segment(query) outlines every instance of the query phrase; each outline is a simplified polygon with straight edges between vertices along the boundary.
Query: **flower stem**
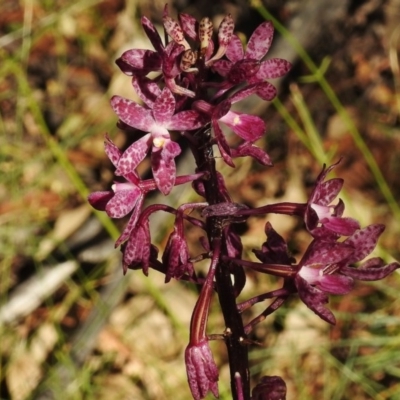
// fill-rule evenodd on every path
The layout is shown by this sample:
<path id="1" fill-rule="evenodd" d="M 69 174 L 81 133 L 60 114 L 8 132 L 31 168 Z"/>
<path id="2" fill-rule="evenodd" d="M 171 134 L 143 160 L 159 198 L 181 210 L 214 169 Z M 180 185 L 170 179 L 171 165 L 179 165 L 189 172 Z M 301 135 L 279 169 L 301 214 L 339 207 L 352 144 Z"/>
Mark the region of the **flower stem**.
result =
<path id="1" fill-rule="evenodd" d="M 224 337 L 228 352 L 231 381 L 232 399 L 237 400 L 250 400 L 250 380 L 248 356 L 248 348 L 245 344 L 247 338 L 240 313 L 237 308 L 235 293 L 230 272 L 229 263 L 221 260 L 222 256 L 227 256 L 226 242 L 229 231 L 229 227 L 223 227 L 223 220 L 219 217 L 210 217 L 206 219 L 206 227 L 211 253 L 218 252 L 220 256 L 216 265 L 215 276 L 215 285 L 217 292 L 226 327 Z M 222 194 L 218 177 L 211 141 L 205 130 L 204 135 L 199 134 L 201 145 L 192 149 L 195 156 L 199 171 L 208 171 L 208 179 L 204 181 L 204 185 L 206 200 L 208 204 L 213 205 L 228 201 Z M 241 385 L 238 385 L 237 380 L 238 375 L 241 379 Z"/>

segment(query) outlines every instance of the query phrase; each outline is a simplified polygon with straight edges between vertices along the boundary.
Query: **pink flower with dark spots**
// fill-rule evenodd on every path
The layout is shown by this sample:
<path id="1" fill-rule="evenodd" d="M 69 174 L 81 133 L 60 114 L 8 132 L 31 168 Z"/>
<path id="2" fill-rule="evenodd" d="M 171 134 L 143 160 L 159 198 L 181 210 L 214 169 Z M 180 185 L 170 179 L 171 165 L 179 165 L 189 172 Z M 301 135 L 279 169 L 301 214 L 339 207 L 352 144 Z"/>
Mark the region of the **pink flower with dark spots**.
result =
<path id="1" fill-rule="evenodd" d="M 97 210 L 105 211 L 112 218 L 121 218 L 133 211 L 128 223 L 120 236 L 116 242 L 116 247 L 127 240 L 137 222 L 143 203 L 146 193 L 157 188 L 155 183 L 150 181 L 141 181 L 134 170 L 123 175 L 125 182 L 114 182 L 111 191 L 101 191 L 92 193 L 88 197 L 89 203 Z M 113 165 L 117 167 L 122 154 L 112 141 L 106 135 L 105 142 L 105 151 Z"/>
<path id="2" fill-rule="evenodd" d="M 263 245 L 261 250 L 254 250 L 255 254 L 263 264 L 240 262 L 240 264 L 255 268 L 259 271 L 285 277 L 285 283 L 279 294 L 284 298 L 297 291 L 301 300 L 322 319 L 334 325 L 336 321 L 332 312 L 324 306 L 328 303 L 330 294 L 341 295 L 349 293 L 354 285 L 354 280 L 369 281 L 381 280 L 400 267 L 399 263 L 395 262 L 386 265 L 380 258 L 371 258 L 364 262 L 358 267 L 354 267 L 353 264 L 363 260 L 374 250 L 378 240 L 384 229 L 383 225 L 370 225 L 355 232 L 343 242 L 319 239 L 314 239 L 307 249 L 301 260 L 297 265 L 293 264 L 293 259 L 289 256 L 287 245 L 283 238 L 274 231 L 268 223 L 266 227 L 267 240 Z"/>
<path id="3" fill-rule="evenodd" d="M 184 111 L 174 114 L 176 102 L 174 96 L 168 88 L 164 88 L 159 95 L 154 101 L 152 109 L 146 108 L 130 100 L 118 96 L 114 96 L 111 101 L 112 107 L 122 122 L 132 127 L 148 133 L 131 145 L 121 156 L 118 163 L 116 173 L 118 175 L 125 175 L 136 169 L 138 165 L 146 156 L 151 149 L 151 162 L 153 174 L 158 188 L 164 195 L 168 194 L 174 185 L 176 176 L 175 157 L 180 154 L 181 150 L 178 144 L 172 141 L 170 137 L 169 130 L 183 131 L 196 129 L 202 126 L 204 122 L 199 113 L 193 110 Z"/>
<path id="4" fill-rule="evenodd" d="M 258 160 L 265 165 L 271 165 L 271 162 L 267 154 L 252 144 L 265 134 L 265 122 L 258 116 L 235 111 L 231 111 L 231 105 L 244 99 L 253 94 L 257 94 L 266 90 L 266 82 L 249 85 L 238 91 L 227 99 L 215 105 L 208 103 L 203 100 L 198 100 L 193 103 L 193 108 L 205 114 L 211 119 L 211 123 L 217 145 L 224 160 L 227 164 L 233 167 L 232 155 L 240 157 L 246 155 L 254 156 Z M 229 147 L 219 123 L 223 123 L 233 130 L 240 138 L 244 140 L 244 144 L 240 146 L 235 150 Z"/>
<path id="5" fill-rule="evenodd" d="M 239 38 L 235 35 L 233 35 L 228 46 L 225 54 L 228 60 L 219 60 L 212 64 L 213 69 L 226 79 L 226 80 L 216 95 L 217 97 L 223 94 L 233 86 L 241 82 L 246 81 L 250 84 L 263 81 L 266 79 L 272 79 L 284 76 L 291 69 L 291 64 L 285 60 L 276 58 L 263 61 L 262 59 L 268 52 L 272 43 L 274 29 L 272 23 L 268 21 L 258 26 L 251 36 L 247 45 L 247 49 L 245 51 Z"/>
<path id="6" fill-rule="evenodd" d="M 339 164 L 340 160 L 337 163 L 327 168 L 324 167 L 317 179 L 315 186 L 307 203 L 304 218 L 307 230 L 315 237 L 323 237 L 326 239 L 330 236 L 336 237 L 341 235 L 348 236 L 354 233 L 360 227 L 359 222 L 352 218 L 342 217 L 344 210 L 344 203 L 340 199 L 336 205 L 330 204 L 338 195 L 343 185 L 343 179 L 335 178 L 324 181 L 329 172 Z"/>
<path id="7" fill-rule="evenodd" d="M 386 265 L 378 258 L 371 258 L 355 269 L 352 264 L 362 260 L 372 252 L 376 245 L 379 237 L 384 229 L 384 225 L 370 225 L 355 232 L 344 241 L 335 243 L 318 240 L 312 242 L 299 264 L 299 270 L 296 276 L 295 281 L 300 297 L 307 306 L 323 319 L 330 323 L 335 324 L 335 319 L 332 313 L 323 306 L 328 302 L 327 294 L 337 294 L 342 295 L 350 292 L 354 284 L 354 279 L 365 281 L 373 281 L 383 279 L 400 266 L 397 262 Z"/>

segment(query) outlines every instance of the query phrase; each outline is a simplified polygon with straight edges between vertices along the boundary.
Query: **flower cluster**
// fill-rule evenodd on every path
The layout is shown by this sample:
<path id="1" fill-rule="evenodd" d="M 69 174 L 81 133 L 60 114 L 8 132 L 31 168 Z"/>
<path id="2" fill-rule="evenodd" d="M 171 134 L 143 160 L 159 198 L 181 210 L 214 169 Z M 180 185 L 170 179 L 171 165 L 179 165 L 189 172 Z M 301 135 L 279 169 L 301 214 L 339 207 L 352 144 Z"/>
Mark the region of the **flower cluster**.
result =
<path id="1" fill-rule="evenodd" d="M 313 190 L 307 203 L 280 203 L 264 206 L 257 209 L 247 209 L 236 207 L 234 213 L 236 217 L 266 213 L 275 213 L 302 216 L 305 227 L 313 239 L 298 264 L 291 256 L 286 242 L 273 228 L 270 223 L 266 223 L 265 230 L 267 238 L 261 249 L 252 251 L 262 263 L 256 263 L 244 260 L 233 259 L 228 257 L 231 261 L 256 271 L 284 277 L 284 283 L 281 289 L 264 293 L 238 305 L 241 312 L 258 302 L 275 297 L 275 301 L 266 309 L 264 313 L 249 324 L 249 328 L 282 305 L 284 300 L 291 294 L 298 293 L 301 300 L 321 318 L 331 324 L 335 324 L 335 318 L 331 311 L 325 307 L 330 294 L 342 295 L 350 292 L 354 285 L 354 280 L 371 281 L 383 279 L 400 266 L 396 261 L 387 265 L 379 258 L 371 258 L 355 269 L 354 264 L 364 260 L 374 249 L 380 236 L 384 230 L 384 225 L 374 224 L 361 229 L 357 220 L 343 216 L 345 206 L 340 198 L 335 206 L 330 203 L 338 196 L 344 180 L 337 178 L 325 180 L 327 175 L 338 163 L 326 168 L 324 167 L 317 179 Z M 233 208 L 231 204 L 206 207 L 203 211 L 203 215 L 224 215 L 227 207 Z"/>
<path id="2" fill-rule="evenodd" d="M 201 286 L 199 297 L 192 315 L 189 344 L 185 353 L 188 381 L 194 400 L 203 399 L 209 391 L 218 396 L 218 370 L 210 349 L 206 329 L 212 294 L 217 291 L 227 328 L 221 337 L 225 340 L 231 365 L 233 398 L 250 399 L 247 350 L 243 344 L 254 325 L 281 306 L 289 296 L 296 293 L 307 306 L 327 322 L 335 323 L 333 313 L 325 307 L 329 294 L 345 294 L 351 290 L 354 280 L 381 280 L 400 265 L 396 263 L 385 265 L 380 259 L 372 258 L 356 269 L 353 264 L 362 260 L 372 252 L 383 229 L 383 225 L 371 225 L 362 229 L 356 220 L 344 216 L 344 203 L 340 200 L 332 206 L 344 183 L 338 178 L 325 180 L 335 165 L 323 169 L 307 203 L 277 203 L 253 209 L 232 202 L 221 174 L 216 169 L 215 156 L 219 154 L 226 164 L 234 168 L 234 158 L 249 156 L 265 166 L 272 166 L 270 156 L 255 143 L 265 134 L 265 123 L 260 117 L 235 111 L 232 106 L 252 95 L 269 102 L 276 96 L 276 89 L 268 80 L 284 76 L 290 69 L 290 63 L 281 59 L 264 59 L 272 43 L 274 30 L 271 22 L 265 22 L 256 28 L 245 47 L 235 33 L 233 18 L 228 14 L 222 21 L 216 33 L 209 17 L 198 21 L 188 14 L 180 14 L 178 22 L 172 18 L 165 7 L 163 15 L 164 41 L 149 19 L 142 17 L 142 26 L 154 49 L 132 49 L 125 52 L 116 62 L 123 73 L 131 77 L 133 89 L 141 100 L 141 104 L 116 95 L 111 100 L 111 105 L 119 119 L 118 126 L 127 133 L 132 143 L 122 152 L 106 135 L 105 152 L 115 168 L 115 181 L 110 190 L 92 193 L 88 199 L 93 208 L 104 211 L 112 218 L 130 218 L 115 244 L 122 249 L 124 274 L 129 269 L 141 269 L 146 276 L 151 268 L 163 273 L 167 282 L 173 279 L 189 281 Z M 291 257 L 284 239 L 267 222 L 266 229 L 267 239 L 260 250 L 253 250 L 261 263 L 243 260 L 241 239 L 232 226 L 249 215 L 276 213 L 301 217 L 312 241 L 299 263 Z M 235 300 L 246 284 L 246 268 L 283 277 L 283 288 L 263 293 L 238 305 Z M 162 204 L 152 204 L 144 208 L 149 193 L 157 190 L 167 196 L 175 186 L 190 183 L 197 194 L 205 198 L 205 202 L 182 204 L 177 208 Z M 149 217 L 160 210 L 175 216 L 174 228 L 160 257 L 158 248 L 152 244 Z M 252 392 L 253 400 L 285 398 L 286 388 L 280 377 L 264 377 Z M 177 175 L 176 159 L 182 151 L 182 145 L 190 149 L 196 164 L 196 170 L 187 175 Z M 191 254 L 185 236 L 185 226 L 188 222 L 204 232 L 199 241 L 204 250 L 201 254 Z M 275 299 L 260 316 L 245 326 L 242 319 L 242 311 L 265 299 Z M 150 158 L 152 177 L 144 180 L 137 171 L 144 158 Z M 209 259 L 209 269 L 205 278 L 197 278 L 195 262 Z M 233 142 L 225 134 L 224 125 L 237 136 Z M 186 211 L 201 210 L 198 214 Z"/>

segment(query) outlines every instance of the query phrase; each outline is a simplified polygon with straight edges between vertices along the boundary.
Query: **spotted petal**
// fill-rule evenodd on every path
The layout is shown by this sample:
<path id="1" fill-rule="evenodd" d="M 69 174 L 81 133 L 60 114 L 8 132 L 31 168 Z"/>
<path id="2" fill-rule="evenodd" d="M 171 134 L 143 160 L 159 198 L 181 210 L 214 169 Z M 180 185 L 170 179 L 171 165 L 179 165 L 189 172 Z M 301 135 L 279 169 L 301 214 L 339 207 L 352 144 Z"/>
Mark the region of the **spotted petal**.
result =
<path id="1" fill-rule="evenodd" d="M 132 84 L 136 92 L 141 99 L 149 108 L 153 108 L 155 100 L 160 96 L 161 90 L 157 84 L 157 83 L 150 79 L 146 77 L 138 77 L 132 80 Z"/>
<path id="2" fill-rule="evenodd" d="M 105 151 L 108 157 L 114 166 L 117 167 L 118 162 L 122 154 L 122 153 L 119 149 L 111 140 L 108 136 L 109 135 L 105 135 L 105 142 L 104 140 Z"/>
<path id="3" fill-rule="evenodd" d="M 174 96 L 168 88 L 164 88 L 161 93 L 156 99 L 154 103 L 153 109 L 153 113 L 155 121 L 160 125 L 166 126 L 170 121 L 175 111 L 175 107 L 176 103 Z"/>
<path id="4" fill-rule="evenodd" d="M 311 285 L 304 279 L 300 276 L 298 274 L 295 279 L 297 289 L 298 289 L 299 296 L 306 306 L 319 316 L 320 318 L 333 325 L 337 322 L 332 312 L 323 305 L 328 304 L 329 300 L 328 295 L 317 287 Z"/>
<path id="5" fill-rule="evenodd" d="M 357 231 L 351 236 L 344 241 L 344 244 L 352 246 L 356 249 L 348 260 L 348 263 L 359 261 L 363 259 L 371 253 L 375 248 L 380 235 L 381 235 L 385 228 L 385 226 L 381 224 L 374 224 L 366 227 Z"/>
<path id="6" fill-rule="evenodd" d="M 230 61 L 234 63 L 244 58 L 244 50 L 241 41 L 238 36 L 234 35 L 232 35 L 231 40 L 229 44 L 226 52 L 226 56 Z"/>
<path id="7" fill-rule="evenodd" d="M 180 24 L 185 34 L 193 40 L 196 40 L 198 36 L 197 34 L 198 30 L 198 24 L 195 18 L 192 16 L 188 14 L 184 13 L 180 13 L 178 17 L 179 17 Z"/>
<path id="8" fill-rule="evenodd" d="M 132 213 L 127 225 L 125 227 L 120 236 L 115 243 L 115 248 L 116 248 L 126 241 L 127 241 L 136 225 L 142 210 L 142 207 L 144 199 L 144 195 L 142 194 L 141 194 L 138 199 L 135 207 Z"/>
<path id="9" fill-rule="evenodd" d="M 385 265 L 382 259 L 378 258 L 372 258 L 362 264 L 360 268 L 347 267 L 343 267 L 340 272 L 355 279 L 366 281 L 373 281 L 380 280 L 386 277 L 396 269 L 400 268 L 400 263 L 395 262 Z"/>
<path id="10" fill-rule="evenodd" d="M 155 27 L 147 17 L 143 16 L 141 20 L 142 26 L 145 32 L 157 53 L 162 53 L 164 48 L 162 42 L 161 38 L 157 31 Z"/>
<path id="11" fill-rule="evenodd" d="M 129 147 L 125 151 L 121 157 L 118 163 L 118 167 L 115 173 L 117 175 L 126 175 L 132 172 L 145 157 L 149 151 L 152 141 L 151 134 L 147 134 L 140 139 L 135 142 Z"/>
<path id="12" fill-rule="evenodd" d="M 116 60 L 116 63 L 123 73 L 129 76 L 137 75 L 141 76 L 146 75 L 150 72 L 155 71 L 161 71 L 162 61 L 161 56 L 157 53 L 151 50 L 137 49 L 130 49 L 123 53 L 121 57 Z"/>
<path id="13" fill-rule="evenodd" d="M 88 200 L 91 206 L 97 210 L 104 211 L 106 210 L 106 207 L 108 203 L 114 196 L 114 192 L 112 191 L 99 191 L 91 193 L 88 197 Z"/>
<path id="14" fill-rule="evenodd" d="M 164 195 L 168 194 L 174 186 L 176 175 L 175 157 L 180 154 L 181 150 L 178 144 L 172 141 L 168 140 L 163 145 L 160 149 L 153 146 L 153 149 L 151 157 L 151 162 L 153 174 L 158 188 Z"/>
<path id="15" fill-rule="evenodd" d="M 205 125 L 206 121 L 202 115 L 196 111 L 192 110 L 183 111 L 176 114 L 172 117 L 170 122 L 167 124 L 167 128 L 171 130 L 181 131 L 188 130 L 192 130 L 197 129 Z"/>
<path id="16" fill-rule="evenodd" d="M 108 215 L 112 218 L 121 218 L 125 216 L 132 211 L 136 204 L 141 191 L 138 187 L 132 185 L 129 190 L 121 190 L 117 191 L 113 197 L 108 203 L 106 207 L 106 211 Z"/>
<path id="17" fill-rule="evenodd" d="M 339 178 L 334 178 L 319 184 L 314 196 L 311 202 L 325 206 L 329 205 L 338 195 L 343 186 L 344 180 Z"/>
<path id="18" fill-rule="evenodd" d="M 218 60 L 212 65 L 212 69 L 217 72 L 217 73 L 223 77 L 226 77 L 231 69 L 233 64 L 230 61 L 226 60 Z"/>
<path id="19" fill-rule="evenodd" d="M 230 127 L 235 133 L 243 139 L 247 141 L 253 142 L 257 140 L 264 135 L 265 131 L 265 124 L 263 120 L 259 117 L 254 115 L 241 113 L 237 112 L 230 111 L 219 120 L 224 123 Z"/>
<path id="20" fill-rule="evenodd" d="M 244 58 L 248 59 L 261 60 L 268 51 L 272 43 L 274 31 L 273 24 L 269 21 L 264 22 L 258 26 L 251 36 L 247 45 L 247 49 Z"/>
<path id="21" fill-rule="evenodd" d="M 271 159 L 267 153 L 263 150 L 252 143 L 248 142 L 244 142 L 235 149 L 231 149 L 231 153 L 232 157 L 242 157 L 249 156 L 255 159 L 261 164 L 265 166 L 272 166 L 273 164 Z"/>
<path id="22" fill-rule="evenodd" d="M 334 243 L 328 242 L 321 240 L 314 240 L 309 246 L 307 250 L 302 259 L 301 264 L 305 266 L 316 265 L 323 265 L 334 264 L 344 260 L 347 260 L 354 251 L 354 247 L 350 244 L 347 245 L 343 243 L 339 242 Z"/>
<path id="23" fill-rule="evenodd" d="M 130 100 L 123 98 L 119 96 L 112 96 L 111 103 L 112 107 L 122 122 L 134 128 L 141 130 L 145 132 L 150 130 L 150 128 L 154 122 L 154 120 L 151 114 L 151 111 Z"/>
<path id="24" fill-rule="evenodd" d="M 275 58 L 261 62 L 259 69 L 256 75 L 257 80 L 272 79 L 279 78 L 285 75 L 292 67 L 291 63 L 283 59 Z"/>

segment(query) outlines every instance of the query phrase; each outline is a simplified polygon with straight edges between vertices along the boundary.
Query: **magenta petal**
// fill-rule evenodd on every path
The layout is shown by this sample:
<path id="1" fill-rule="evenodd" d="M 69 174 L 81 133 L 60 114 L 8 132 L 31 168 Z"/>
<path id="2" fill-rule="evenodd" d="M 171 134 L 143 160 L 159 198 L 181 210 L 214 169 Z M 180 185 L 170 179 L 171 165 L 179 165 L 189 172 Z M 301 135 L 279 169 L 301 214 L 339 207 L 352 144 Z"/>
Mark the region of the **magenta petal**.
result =
<path id="1" fill-rule="evenodd" d="M 227 47 L 229 44 L 231 40 L 233 35 L 234 25 L 233 19 L 230 14 L 229 14 L 224 17 L 219 27 L 218 34 L 218 38 L 219 46 L 222 47 Z"/>
<path id="2" fill-rule="evenodd" d="M 175 107 L 176 103 L 175 99 L 172 93 L 169 89 L 165 87 L 162 91 L 160 96 L 155 100 L 153 108 L 153 115 L 156 122 L 161 125 L 167 125 L 171 119 L 175 111 Z"/>
<path id="3" fill-rule="evenodd" d="M 108 203 L 106 209 L 107 214 L 112 218 L 121 218 L 127 215 L 135 206 L 139 196 L 141 192 L 139 188 L 132 186 L 131 190 L 123 190 L 117 191 L 112 199 Z"/>
<path id="4" fill-rule="evenodd" d="M 228 74 L 232 66 L 232 64 L 230 61 L 226 60 L 219 60 L 215 62 L 214 62 L 212 66 L 212 69 L 217 72 L 217 73 L 223 77 L 226 77 Z"/>
<path id="5" fill-rule="evenodd" d="M 354 285 L 354 281 L 351 277 L 338 274 L 331 275 L 323 275 L 319 280 L 317 284 L 320 289 L 325 292 L 329 294 L 343 295 L 349 293 L 352 289 Z"/>
<path id="6" fill-rule="evenodd" d="M 349 236 L 353 234 L 357 230 L 360 228 L 359 222 L 357 220 L 350 218 L 334 217 L 330 217 L 321 220 L 321 223 L 328 229 L 337 234 L 344 236 Z"/>
<path id="7" fill-rule="evenodd" d="M 253 142 L 257 140 L 264 135 L 265 131 L 265 124 L 263 120 L 259 117 L 252 115 L 248 114 L 244 114 L 237 112 L 229 111 L 226 115 L 221 118 L 220 121 L 223 122 L 231 128 L 236 134 L 242 138 L 247 141 Z"/>
<path id="8" fill-rule="evenodd" d="M 167 12 L 164 12 L 163 19 L 163 23 L 165 30 L 168 34 L 173 40 L 174 41 L 179 44 L 184 44 L 186 41 L 184 37 L 184 33 L 181 27 L 178 22 L 177 22 L 169 16 Z"/>
<path id="9" fill-rule="evenodd" d="M 380 258 L 373 258 L 366 261 L 360 268 L 343 267 L 340 272 L 355 279 L 366 281 L 371 281 L 380 280 L 386 277 L 396 269 L 400 268 L 400 264 L 396 262 L 386 265 L 384 263 Z"/>
<path id="10" fill-rule="evenodd" d="M 321 205 L 326 206 L 330 204 L 337 196 L 342 188 L 344 180 L 339 178 L 335 178 L 324 182 L 320 183 L 317 188 L 314 198 L 312 202 Z"/>
<path id="11" fill-rule="evenodd" d="M 227 76 L 228 80 L 232 83 L 237 84 L 249 79 L 254 76 L 256 76 L 257 72 L 259 71 L 260 65 L 259 61 L 249 59 L 247 60 L 241 60 L 235 63 L 230 70 Z"/>
<path id="12" fill-rule="evenodd" d="M 167 54 L 163 58 L 163 66 L 164 80 L 167 81 L 166 77 L 167 78 L 173 78 L 180 73 L 179 65 L 177 61 L 180 54 L 185 51 L 185 47 L 182 45 L 180 45 L 173 41 L 171 41 L 166 48 Z"/>
<path id="13" fill-rule="evenodd" d="M 256 160 L 263 165 L 268 166 L 272 166 L 273 164 L 271 159 L 265 151 L 253 144 L 248 142 L 245 142 L 239 146 L 235 149 L 231 149 L 231 153 L 232 157 L 243 157 L 248 156 L 252 157 Z"/>
<path id="14" fill-rule="evenodd" d="M 220 88 L 219 89 L 212 99 L 213 100 L 217 99 L 234 86 L 235 86 L 235 84 L 226 80 L 220 84 L 222 85 L 218 87 Z"/>
<path id="15" fill-rule="evenodd" d="M 211 59 L 211 58 L 214 53 L 214 43 L 213 41 L 209 41 L 208 46 L 206 50 L 205 56 L 205 60 L 207 60 Z"/>
<path id="16" fill-rule="evenodd" d="M 224 100 L 212 108 L 212 119 L 213 121 L 217 121 L 227 114 L 228 114 L 231 107 L 231 102 L 228 100 Z"/>
<path id="17" fill-rule="evenodd" d="M 334 215 L 340 217 L 343 215 L 345 207 L 344 202 L 340 199 L 339 198 L 338 204 L 334 206 Z"/>
<path id="18" fill-rule="evenodd" d="M 274 58 L 275 59 L 270 59 L 262 62 L 256 75 L 259 80 L 270 79 L 278 78 L 283 76 L 290 70 L 292 65 L 287 61 L 282 59 Z"/>
<path id="19" fill-rule="evenodd" d="M 116 248 L 126 241 L 129 237 L 130 236 L 132 231 L 135 227 L 139 217 L 141 213 L 142 206 L 144 199 L 143 193 L 142 195 L 140 195 L 137 201 L 136 206 L 133 211 L 131 215 L 127 225 L 125 227 L 120 236 L 115 243 Z"/>
<path id="20" fill-rule="evenodd" d="M 197 34 L 198 30 L 198 24 L 195 18 L 192 16 L 188 14 L 184 13 L 180 13 L 178 17 L 179 17 L 180 24 L 185 34 L 193 40 L 196 40 L 198 36 Z"/>
<path id="21" fill-rule="evenodd" d="M 325 265 L 339 263 L 340 261 L 347 260 L 350 255 L 354 252 L 354 247 L 340 242 L 336 242 L 332 243 L 321 240 L 314 240 L 309 246 L 301 261 L 301 265 L 310 266 L 314 264 Z"/>
<path id="22" fill-rule="evenodd" d="M 104 140 L 105 151 L 108 157 L 114 166 L 117 167 L 118 162 L 122 154 L 122 153 L 119 149 L 111 140 L 108 135 L 105 135 L 105 142 Z"/>
<path id="23" fill-rule="evenodd" d="M 272 100 L 276 95 L 276 89 L 273 85 L 268 82 L 256 82 L 244 87 L 244 88 L 237 91 L 234 95 L 229 98 L 232 104 L 237 102 L 255 93 L 260 97 L 266 100 Z"/>
<path id="24" fill-rule="evenodd" d="M 244 53 L 243 46 L 238 36 L 234 35 L 232 35 L 230 42 L 227 48 L 226 54 L 225 54 L 228 59 L 233 63 L 243 59 L 244 57 Z"/>
<path id="25" fill-rule="evenodd" d="M 162 42 L 161 38 L 156 29 L 149 19 L 146 16 L 142 17 L 141 22 L 143 28 L 154 48 L 159 54 L 162 54 L 164 48 Z"/>
<path id="26" fill-rule="evenodd" d="M 270 48 L 273 39 L 274 29 L 272 23 L 269 21 L 264 22 L 258 26 L 251 36 L 247 45 L 247 49 L 245 55 L 245 59 L 250 59 L 261 60 L 266 54 Z"/>
<path id="27" fill-rule="evenodd" d="M 152 115 L 150 110 L 148 110 L 134 102 L 119 96 L 113 96 L 111 100 L 111 105 L 115 112 L 121 120 L 121 121 L 130 126 L 146 132 L 150 130 L 150 128 L 154 122 Z"/>
<path id="28" fill-rule="evenodd" d="M 97 191 L 99 192 L 95 192 L 91 193 L 88 197 L 88 200 L 92 207 L 96 209 L 96 210 L 105 211 L 107 204 L 114 196 L 114 192 L 112 191 Z"/>
<path id="29" fill-rule="evenodd" d="M 380 224 L 374 224 L 366 227 L 357 231 L 351 236 L 344 241 L 344 244 L 354 246 L 355 250 L 350 258 L 349 257 L 348 263 L 350 263 L 362 260 L 372 252 L 376 246 L 379 237 L 385 229 L 385 226 Z"/>
<path id="30" fill-rule="evenodd" d="M 122 72 L 129 76 L 136 75 L 145 75 L 152 71 L 160 71 L 162 64 L 162 60 L 159 54 L 151 50 L 137 49 L 132 49 L 123 53 L 121 57 L 116 60 L 116 64 L 118 65 Z"/>
<path id="31" fill-rule="evenodd" d="M 205 125 L 207 121 L 200 113 L 194 110 L 189 110 L 187 111 L 183 111 L 178 113 L 173 116 L 167 126 L 168 129 L 177 131 L 192 130 L 197 129 Z"/>
<path id="32" fill-rule="evenodd" d="M 170 192 L 174 185 L 176 176 L 176 169 L 175 162 L 174 158 L 179 154 L 180 154 L 181 150 L 178 144 L 171 141 L 167 141 L 161 149 L 153 147 L 151 158 L 152 169 L 155 181 L 159 190 L 165 195 L 166 195 Z"/>
<path id="33" fill-rule="evenodd" d="M 229 101 L 233 104 L 253 94 L 258 93 L 259 90 L 264 87 L 266 82 L 259 82 L 248 85 L 234 93 L 233 95 L 229 97 Z"/>
<path id="34" fill-rule="evenodd" d="M 328 309 L 323 306 L 329 302 L 327 294 L 316 287 L 312 286 L 305 280 L 301 276 L 297 275 L 295 279 L 296 286 L 298 290 L 299 296 L 303 303 L 308 307 L 322 319 L 329 323 L 333 325 L 337 322 L 332 312 Z"/>
<path id="35" fill-rule="evenodd" d="M 218 147 L 222 157 L 227 164 L 228 165 L 234 168 L 234 164 L 231 157 L 231 153 L 230 148 L 225 138 L 221 129 L 216 121 L 212 121 L 212 125 L 217 143 Z"/>
<path id="36" fill-rule="evenodd" d="M 135 142 L 129 147 L 125 151 L 119 160 L 117 169 L 115 172 L 116 175 L 126 175 L 130 173 L 135 170 L 138 164 L 144 159 L 150 148 L 152 140 L 151 134 L 147 134 Z"/>
<path id="37" fill-rule="evenodd" d="M 132 84 L 136 92 L 141 99 L 149 108 L 153 108 L 155 100 L 161 95 L 161 91 L 157 83 L 146 77 L 137 77 L 132 80 Z"/>
<path id="38" fill-rule="evenodd" d="M 263 82 L 261 87 L 257 90 L 257 95 L 262 99 L 266 101 L 270 101 L 274 99 L 275 98 L 277 93 L 277 89 L 273 85 L 268 82 Z"/>

